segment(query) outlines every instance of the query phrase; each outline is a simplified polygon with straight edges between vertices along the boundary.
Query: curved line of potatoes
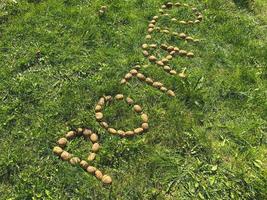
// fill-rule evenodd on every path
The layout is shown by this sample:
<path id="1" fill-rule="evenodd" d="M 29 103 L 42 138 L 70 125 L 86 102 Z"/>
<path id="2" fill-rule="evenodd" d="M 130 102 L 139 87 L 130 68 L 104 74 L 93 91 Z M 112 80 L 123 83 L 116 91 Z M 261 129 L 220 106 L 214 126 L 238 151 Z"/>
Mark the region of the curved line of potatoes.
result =
<path id="1" fill-rule="evenodd" d="M 111 96 L 104 96 L 100 98 L 95 108 L 95 117 L 101 126 L 106 129 L 109 133 L 123 137 L 127 137 L 137 135 L 147 131 L 149 127 L 148 122 L 148 115 L 144 113 L 142 107 L 134 102 L 130 97 L 126 97 L 122 94 L 118 94 L 113 97 Z M 98 135 L 87 128 L 78 128 L 77 130 L 73 130 L 66 133 L 65 137 L 61 138 L 57 141 L 58 146 L 53 147 L 53 152 L 57 155 L 64 161 L 68 161 L 73 165 L 80 165 L 85 170 L 91 174 L 95 175 L 96 178 L 106 184 L 112 184 L 112 179 L 109 175 L 105 175 L 98 169 L 90 164 L 95 159 L 96 155 L 100 148 L 100 144 L 98 142 Z M 105 120 L 102 112 L 106 104 L 114 100 L 118 101 L 123 100 L 129 105 L 133 105 L 133 110 L 137 113 L 141 115 L 142 122 L 141 125 L 133 130 L 117 130 L 109 125 Z M 194 57 L 194 53 L 189 51 L 184 50 L 177 47 L 166 44 L 161 44 L 160 49 L 167 52 L 166 56 L 162 58 L 158 58 L 150 53 L 150 50 L 157 49 L 159 45 L 155 44 L 148 44 L 142 44 L 143 54 L 151 63 L 155 64 L 171 75 L 177 75 L 177 72 L 168 65 L 168 64 L 174 57 L 179 56 L 191 58 Z M 152 33 L 156 32 L 177 37 L 178 39 L 190 42 L 199 42 L 199 40 L 191 37 L 184 33 L 173 32 L 166 28 L 164 29 L 156 25 L 160 17 L 171 17 L 166 11 L 176 7 L 191 7 L 187 4 L 169 2 L 165 4 L 159 10 L 161 15 L 153 17 L 148 26 L 148 33 L 145 38 L 147 40 L 152 40 Z M 64 150 L 70 140 L 71 140 L 79 136 L 85 137 L 83 139 L 89 140 L 93 143 L 90 154 L 88 156 L 87 161 L 83 160 L 78 157 L 76 157 Z M 141 66 L 137 65 L 127 73 L 121 81 L 121 84 L 124 84 L 134 77 L 136 77 L 140 80 L 163 92 L 172 97 L 175 97 L 175 92 L 165 87 L 163 83 L 152 79 L 139 72 Z M 200 23 L 203 18 L 202 14 L 196 8 L 192 7 L 192 11 L 196 14 L 196 19 L 193 21 L 190 20 L 186 21 L 182 20 L 180 21 L 175 18 L 171 18 L 171 22 L 183 25 L 191 25 Z M 178 74 L 179 77 L 186 78 L 185 69 Z"/>
<path id="2" fill-rule="evenodd" d="M 168 17 L 172 22 L 187 26 L 190 25 L 198 24 L 202 21 L 203 17 L 201 13 L 199 12 L 197 8 L 193 7 L 191 9 L 194 13 L 197 19 L 191 20 L 186 21 L 182 20 L 180 22 L 177 18 L 173 18 L 165 11 L 167 11 L 175 7 L 179 8 L 183 6 L 189 8 L 191 7 L 187 4 L 177 3 L 173 4 L 172 2 L 167 2 L 169 3 L 164 4 L 159 11 L 162 14 L 159 16 L 154 16 L 149 23 L 147 31 L 148 33 L 145 38 L 149 42 L 152 38 L 152 33 L 159 33 L 177 37 L 178 39 L 186 41 L 195 43 L 199 42 L 199 39 L 195 39 L 185 33 L 180 33 L 172 31 L 167 28 L 162 28 L 156 24 L 161 17 Z M 172 75 L 177 75 L 177 72 L 173 68 L 168 65 L 171 60 L 177 56 L 192 58 L 194 57 L 194 53 L 190 51 L 187 51 L 178 47 L 166 44 L 156 45 L 158 44 L 149 44 L 145 43 L 142 44 L 143 54 L 152 64 L 155 64 L 160 67 L 166 72 Z M 152 78 L 148 77 L 138 71 L 142 67 L 138 65 L 131 70 L 127 73 L 121 81 L 121 84 L 126 84 L 131 78 L 136 77 L 140 80 L 153 87 L 163 92 L 169 96 L 173 97 L 175 96 L 175 92 L 168 88 L 164 86 L 164 84 L 158 81 L 154 81 Z M 167 52 L 166 57 L 158 58 L 150 52 L 158 48 L 161 48 L 159 49 Z M 185 71 L 186 69 L 185 67 L 178 75 L 179 77 L 184 78 L 186 77 Z"/>

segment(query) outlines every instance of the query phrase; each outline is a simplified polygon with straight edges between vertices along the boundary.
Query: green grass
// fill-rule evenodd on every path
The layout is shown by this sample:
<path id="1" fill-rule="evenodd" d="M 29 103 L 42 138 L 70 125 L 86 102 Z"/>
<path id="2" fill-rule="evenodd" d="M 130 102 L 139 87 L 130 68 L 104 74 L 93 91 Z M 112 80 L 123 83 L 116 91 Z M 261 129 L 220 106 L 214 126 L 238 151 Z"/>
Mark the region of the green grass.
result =
<path id="1" fill-rule="evenodd" d="M 252 9 L 230 0 L 193 1 L 205 16 L 203 24 L 187 30 L 190 34 L 201 39 L 201 44 L 187 46 L 196 53 L 196 58 L 191 60 L 177 58 L 172 64 L 178 70 L 187 65 L 189 77 L 185 80 L 174 78 L 151 66 L 143 72 L 159 79 L 174 89 L 177 94 L 176 98 L 171 98 L 134 78 L 127 87 L 118 84 L 122 76 L 138 63 L 147 63 L 142 54 L 140 47 L 144 40 L 149 19 L 157 13 L 162 1 L 158 0 L 135 0 L 129 1 L 109 0 L 51 0 L 35 1 L 17 0 L 17 4 L 10 0 L 5 0 L 0 2 L 0 145 L 0 199 L 171 199 L 267 199 L 267 100 L 267 20 L 265 0 L 256 0 Z M 128 139 L 122 139 L 109 134 L 101 128 L 94 118 L 94 107 L 100 96 L 107 94 L 113 95 L 119 93 L 127 94 L 143 106 L 150 119 L 150 130 L 143 135 Z M 101 151 L 94 164 L 113 177 L 113 184 L 109 187 L 103 187 L 101 183 L 78 167 L 74 167 L 53 155 L 51 151 L 57 139 L 68 130 L 82 126 L 92 128 L 100 134 Z M 124 105 L 115 104 L 104 111 L 111 123 L 117 127 L 136 127 L 138 122 L 132 112 Z M 76 140 L 69 146 L 72 152 L 80 156 L 86 156 L 91 144 Z M 99 17 L 97 12 L 101 5 L 108 5 L 108 11 L 105 16 Z M 192 13 L 176 12 L 176 16 L 188 16 Z M 124 115 L 128 118 L 124 125 Z"/>

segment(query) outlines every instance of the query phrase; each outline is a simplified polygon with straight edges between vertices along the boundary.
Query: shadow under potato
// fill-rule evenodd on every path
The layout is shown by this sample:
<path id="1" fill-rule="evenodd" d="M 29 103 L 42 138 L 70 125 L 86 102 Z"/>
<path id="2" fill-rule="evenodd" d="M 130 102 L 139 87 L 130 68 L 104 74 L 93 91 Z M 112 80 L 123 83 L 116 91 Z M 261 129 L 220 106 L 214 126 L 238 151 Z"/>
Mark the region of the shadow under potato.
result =
<path id="1" fill-rule="evenodd" d="M 244 9 L 252 10 L 253 6 L 255 2 L 255 0 L 233 0 L 233 1 L 236 5 L 237 6 Z"/>

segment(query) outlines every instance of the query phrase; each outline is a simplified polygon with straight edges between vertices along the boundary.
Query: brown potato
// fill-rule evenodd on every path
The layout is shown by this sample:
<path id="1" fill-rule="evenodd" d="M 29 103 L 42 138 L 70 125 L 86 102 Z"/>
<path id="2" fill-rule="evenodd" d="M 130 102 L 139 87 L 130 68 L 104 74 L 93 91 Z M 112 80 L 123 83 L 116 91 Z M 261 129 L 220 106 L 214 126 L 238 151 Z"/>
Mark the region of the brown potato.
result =
<path id="1" fill-rule="evenodd" d="M 73 157 L 70 159 L 70 163 L 73 165 L 79 164 L 80 163 L 80 159 L 77 157 Z"/>
<path id="2" fill-rule="evenodd" d="M 150 78 L 148 77 L 145 79 L 146 83 L 151 84 L 153 84 L 153 80 Z"/>
<path id="3" fill-rule="evenodd" d="M 163 86 L 163 84 L 159 82 L 153 82 L 153 84 L 152 85 L 157 88 L 159 88 Z"/>
<path id="4" fill-rule="evenodd" d="M 132 78 L 132 74 L 131 73 L 127 73 L 124 78 L 127 80 L 131 79 Z"/>
<path id="5" fill-rule="evenodd" d="M 109 126 L 107 122 L 101 122 L 100 124 L 103 128 L 107 129 Z"/>
<path id="6" fill-rule="evenodd" d="M 96 105 L 95 110 L 97 112 L 101 111 L 102 110 L 102 106 L 98 105 Z"/>
<path id="7" fill-rule="evenodd" d="M 60 156 L 61 156 L 61 159 L 65 161 L 70 160 L 72 156 L 71 155 L 71 154 L 66 151 L 63 151 Z"/>
<path id="8" fill-rule="evenodd" d="M 134 128 L 134 132 L 135 134 L 139 134 L 143 132 L 144 130 L 144 129 L 140 127 L 135 129 Z"/>
<path id="9" fill-rule="evenodd" d="M 134 111 L 140 113 L 138 112 L 142 112 L 142 107 L 139 105 L 134 105 Z"/>
<path id="10" fill-rule="evenodd" d="M 174 97 L 175 95 L 175 94 L 172 90 L 168 90 L 167 93 L 168 95 Z"/>
<path id="11" fill-rule="evenodd" d="M 116 129 L 112 128 L 108 128 L 108 132 L 114 135 L 118 133 L 117 132 Z"/>
<path id="12" fill-rule="evenodd" d="M 103 175 L 101 171 L 100 170 L 96 170 L 95 173 L 96 178 L 100 180 L 102 180 Z"/>
<path id="13" fill-rule="evenodd" d="M 111 184 L 112 182 L 112 178 L 110 176 L 106 175 L 103 176 L 101 181 L 105 184 Z"/>
<path id="14" fill-rule="evenodd" d="M 148 115 L 147 114 L 143 114 L 142 113 L 141 118 L 144 123 L 147 123 L 148 121 Z"/>
<path id="15" fill-rule="evenodd" d="M 60 156 L 63 151 L 63 149 L 61 147 L 57 146 L 56 145 L 53 149 L 53 153 L 59 156 Z"/>
<path id="16" fill-rule="evenodd" d="M 103 97 L 101 97 L 98 102 L 98 105 L 103 106 L 105 105 L 105 98 Z"/>
<path id="17" fill-rule="evenodd" d="M 94 143 L 92 147 L 92 152 L 97 152 L 100 148 L 100 147 L 99 143 Z"/>
<path id="18" fill-rule="evenodd" d="M 98 141 L 98 135 L 94 133 L 92 135 L 91 133 L 90 140 L 94 143 Z"/>
<path id="19" fill-rule="evenodd" d="M 137 79 L 138 78 L 141 80 L 145 80 L 145 76 L 141 73 L 138 73 L 137 75 Z"/>
<path id="20" fill-rule="evenodd" d="M 176 75 L 178 73 L 174 70 L 171 70 L 169 73 L 172 75 Z"/>
<path id="21" fill-rule="evenodd" d="M 129 97 L 127 97 L 126 100 L 126 102 L 130 105 L 134 103 L 133 99 L 132 99 Z"/>
<path id="22" fill-rule="evenodd" d="M 149 126 L 148 123 L 144 123 L 143 122 L 142 127 L 144 130 L 148 130 Z"/>
<path id="23" fill-rule="evenodd" d="M 136 69 L 132 69 L 131 71 L 130 69 L 130 73 L 135 76 L 136 74 L 137 76 L 138 71 Z"/>
<path id="24" fill-rule="evenodd" d="M 96 113 L 95 114 L 95 118 L 99 121 L 103 119 L 103 113 L 102 112 L 98 112 Z"/>
<path id="25" fill-rule="evenodd" d="M 57 142 L 60 147 L 65 147 L 67 145 L 68 141 L 66 138 L 60 138 Z"/>
<path id="26" fill-rule="evenodd" d="M 86 168 L 90 165 L 84 160 L 81 160 L 80 162 L 80 166 L 84 169 L 88 169 Z"/>
<path id="27" fill-rule="evenodd" d="M 122 100 L 124 97 L 124 95 L 122 94 L 117 94 L 115 97 L 116 100 Z"/>
<path id="28" fill-rule="evenodd" d="M 158 59 L 156 57 L 152 55 L 153 56 L 149 56 L 149 60 L 150 62 L 154 62 Z"/>
<path id="29" fill-rule="evenodd" d="M 95 153 L 90 153 L 87 159 L 89 161 L 93 161 L 95 159 L 96 155 Z"/>
<path id="30" fill-rule="evenodd" d="M 86 172 L 90 172 L 88 173 L 94 174 L 96 170 L 96 168 L 92 166 L 88 166 L 86 170 L 88 171 Z"/>
<path id="31" fill-rule="evenodd" d="M 83 134 L 85 137 L 89 137 L 92 133 L 93 132 L 89 129 L 84 129 Z"/>
<path id="32" fill-rule="evenodd" d="M 68 139 L 72 139 L 76 136 L 76 132 L 74 131 L 69 131 L 66 135 L 67 140 Z"/>

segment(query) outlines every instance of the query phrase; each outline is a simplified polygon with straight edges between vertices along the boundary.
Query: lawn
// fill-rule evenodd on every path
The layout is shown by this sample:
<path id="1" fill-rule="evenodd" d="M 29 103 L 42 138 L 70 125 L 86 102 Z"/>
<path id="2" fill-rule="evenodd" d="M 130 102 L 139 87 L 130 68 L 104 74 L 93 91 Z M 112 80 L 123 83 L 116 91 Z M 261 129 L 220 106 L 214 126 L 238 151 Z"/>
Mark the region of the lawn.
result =
<path id="1" fill-rule="evenodd" d="M 204 16 L 202 23 L 192 26 L 172 25 L 170 20 L 163 20 L 160 25 L 169 27 L 178 32 L 185 32 L 201 41 L 194 44 L 156 33 L 153 42 L 159 45 L 164 41 L 194 52 L 194 59 L 177 57 L 171 61 L 171 66 L 179 73 L 186 68 L 186 77 L 173 76 L 148 61 L 142 54 L 142 44 L 146 43 L 147 28 L 150 20 L 156 15 L 160 15 L 159 9 L 165 1 L 155 0 L 0 0 L 0 184 L 0 199 L 92 199 L 96 200 L 109 199 L 146 199 L 170 200 L 187 199 L 267 199 L 267 25 L 267 0 L 255 0 L 255 4 L 247 4 L 248 0 L 182 0 L 183 3 L 193 3 Z M 143 134 L 125 138 L 112 135 L 99 125 L 95 118 L 95 106 L 101 96 L 121 94 L 132 97 L 136 103 L 140 104 L 149 117 L 149 130 Z M 112 177 L 112 185 L 104 185 L 93 176 L 79 167 L 63 161 L 53 154 L 52 150 L 59 138 L 69 131 L 80 127 L 90 128 L 99 134 L 99 141 L 101 148 L 93 165 Z M 109 124 L 118 129 L 132 129 L 140 125 L 139 116 L 124 102 L 115 102 L 105 108 L 104 114 Z M 161 82 L 176 93 L 176 97 L 171 97 L 135 78 L 131 79 L 127 84 L 120 84 L 121 79 L 136 65 L 142 65 L 140 72 Z M 90 142 L 80 139 L 74 139 L 66 149 L 85 160 L 92 146 Z M 179 20 L 188 20 L 193 17 L 190 10 L 181 8 L 169 12 Z M 104 4 L 108 10 L 102 14 L 98 11 Z"/>

